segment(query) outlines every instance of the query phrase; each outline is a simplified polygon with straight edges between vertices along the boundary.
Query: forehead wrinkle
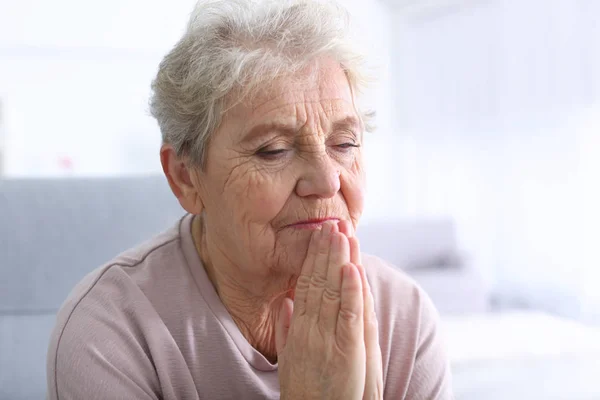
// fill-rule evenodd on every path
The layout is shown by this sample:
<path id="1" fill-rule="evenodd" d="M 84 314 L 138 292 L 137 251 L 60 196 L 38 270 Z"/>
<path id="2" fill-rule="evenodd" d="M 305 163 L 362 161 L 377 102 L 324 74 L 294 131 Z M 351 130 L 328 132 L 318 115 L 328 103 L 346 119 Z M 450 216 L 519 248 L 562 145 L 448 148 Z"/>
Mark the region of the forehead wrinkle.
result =
<path id="1" fill-rule="evenodd" d="M 262 118 L 268 118 L 269 115 L 277 111 L 281 111 L 283 115 L 286 107 L 293 108 L 297 116 L 298 114 L 298 109 L 308 105 L 318 105 L 322 106 L 327 103 L 328 107 L 323 107 L 328 109 L 330 115 L 337 110 L 342 110 L 346 107 L 342 105 L 336 105 L 339 103 L 347 103 L 349 109 L 354 113 L 354 106 L 345 99 L 337 97 L 333 97 L 331 98 L 327 98 L 315 100 L 294 101 L 290 101 L 282 104 L 278 104 L 264 111 L 259 113 L 258 108 L 253 111 L 251 119 L 255 116 Z"/>
<path id="2" fill-rule="evenodd" d="M 310 116 L 319 120 L 323 133 L 328 133 L 333 129 L 334 119 L 340 120 L 352 115 L 357 118 L 352 92 L 348 90 L 348 97 L 338 93 L 321 93 L 324 91 L 319 89 L 299 90 L 292 92 L 283 92 L 255 106 L 251 105 L 257 103 L 256 99 L 251 103 L 240 104 L 238 108 L 230 110 L 230 115 L 239 121 L 239 129 L 234 129 L 239 133 L 229 132 L 231 138 L 236 137 L 232 143 L 244 142 L 247 135 L 254 127 L 263 124 L 267 125 L 272 122 L 290 126 L 290 130 L 294 129 L 298 132 Z M 322 94 L 329 94 L 329 97 L 319 98 Z M 316 113 L 308 111 L 307 108 L 314 108 Z M 338 113 L 343 114 L 338 117 L 334 114 Z M 262 136 L 257 133 L 257 137 Z"/>
<path id="3" fill-rule="evenodd" d="M 300 150 L 297 156 L 307 161 L 306 155 L 311 154 L 320 154 L 325 152 L 325 141 L 320 139 L 322 137 L 311 132 L 309 132 L 300 135 L 297 140 L 299 146 L 301 151 Z"/>
<path id="4" fill-rule="evenodd" d="M 285 88 L 280 93 L 274 96 L 269 96 L 268 92 L 264 94 L 265 100 L 258 97 L 254 100 L 250 106 L 251 113 L 257 112 L 261 107 L 267 107 L 270 103 L 279 102 L 281 103 L 277 105 L 273 108 L 279 108 L 279 107 L 300 102 L 307 101 L 307 97 L 313 97 L 306 95 L 313 93 L 317 99 L 320 98 L 319 91 L 318 89 L 301 89 L 289 91 L 286 91 Z M 294 96 L 300 94 L 299 98 L 294 98 Z M 286 99 L 287 96 L 290 99 Z M 317 100 L 311 100 L 314 101 L 319 101 Z"/>
<path id="5" fill-rule="evenodd" d="M 286 115 L 277 114 L 272 118 L 263 115 L 263 120 L 251 128 L 242 129 L 241 142 L 251 142 L 265 134 L 276 132 L 288 136 L 292 136 L 302 133 L 306 134 L 308 130 L 315 130 L 319 136 L 324 136 L 331 131 L 334 125 L 339 122 L 349 118 L 348 113 L 344 111 L 344 106 L 335 102 L 310 102 L 308 103 L 298 103 L 289 109 L 294 111 Z M 337 110 L 341 111 L 340 117 L 333 121 Z M 307 111 L 307 106 L 311 108 L 313 111 Z"/>
<path id="6" fill-rule="evenodd" d="M 307 85 L 288 87 L 285 86 L 277 88 L 279 93 L 274 94 L 275 90 L 265 91 L 261 96 L 256 96 L 250 104 L 245 104 L 252 114 L 267 106 L 267 112 L 271 112 L 270 103 L 279 103 L 274 108 L 278 108 L 289 104 L 318 102 L 327 101 L 336 101 L 340 100 L 348 103 L 354 109 L 354 97 L 351 88 L 347 85 L 341 89 L 339 84 L 327 85 L 320 84 L 316 87 L 310 88 L 306 88 Z"/>
<path id="7" fill-rule="evenodd" d="M 312 116 L 311 121 L 307 120 L 300 130 L 300 133 L 304 136 L 311 134 L 315 134 L 320 137 L 326 137 L 338 130 L 353 125 L 357 125 L 358 117 L 355 113 L 348 113 L 343 106 L 334 102 L 320 102 L 314 106 L 315 112 L 310 113 Z"/>
<path id="8" fill-rule="evenodd" d="M 287 77 L 282 77 L 276 80 L 267 88 L 258 92 L 250 101 L 251 102 L 250 109 L 254 111 L 261 107 L 270 103 L 278 101 L 283 97 L 287 97 L 292 98 L 296 96 L 307 101 L 323 100 L 333 95 L 336 98 L 342 99 L 347 96 L 350 103 L 353 103 L 353 91 L 346 75 L 339 66 L 335 68 L 323 68 L 321 73 Z M 343 77 L 341 80 L 337 73 L 341 73 Z M 288 102 L 284 98 L 283 102 Z"/>

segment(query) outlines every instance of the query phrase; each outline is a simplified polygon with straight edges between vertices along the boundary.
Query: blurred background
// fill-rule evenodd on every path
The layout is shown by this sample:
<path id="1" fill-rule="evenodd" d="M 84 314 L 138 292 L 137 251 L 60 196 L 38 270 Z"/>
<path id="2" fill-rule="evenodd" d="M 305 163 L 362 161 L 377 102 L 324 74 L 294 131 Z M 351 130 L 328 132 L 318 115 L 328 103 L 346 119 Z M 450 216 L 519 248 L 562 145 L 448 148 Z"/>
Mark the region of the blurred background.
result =
<path id="1" fill-rule="evenodd" d="M 440 310 L 455 375 L 457 399 L 600 399 L 600 252 L 600 0 L 342 0 L 352 15 L 356 42 L 366 52 L 375 83 L 363 94 L 362 103 L 377 112 L 377 131 L 365 138 L 368 190 L 361 240 L 366 248 L 406 269 L 430 294 Z M 16 344 L 28 347 L 14 327 L 21 315 L 53 315 L 69 291 L 60 292 L 46 307 L 18 305 L 38 295 L 19 288 L 15 276 L 26 277 L 29 265 L 17 268 L 14 243 L 14 203 L 22 204 L 23 190 L 49 190 L 60 187 L 111 182 L 133 182 L 160 174 L 159 158 L 160 132 L 148 112 L 150 85 L 162 57 L 181 36 L 195 0 L 109 0 L 101 2 L 66 0 L 0 0 L 0 206 L 0 239 L 12 245 L 0 246 L 0 333 L 0 398 L 37 398 L 33 390 L 19 395 L 20 366 L 43 374 L 43 365 L 30 366 Z M 58 266 L 41 264 L 36 283 L 44 282 Z M 69 288 L 86 273 L 81 270 L 56 284 Z M 99 189 L 95 202 L 115 201 Z M 115 249 L 123 250 L 142 238 L 130 238 L 134 243 L 117 243 Z M 46 223 L 43 215 L 25 224 Z M 27 219 L 27 209 L 18 218 Z M 99 265 L 85 265 L 88 271 Z"/>

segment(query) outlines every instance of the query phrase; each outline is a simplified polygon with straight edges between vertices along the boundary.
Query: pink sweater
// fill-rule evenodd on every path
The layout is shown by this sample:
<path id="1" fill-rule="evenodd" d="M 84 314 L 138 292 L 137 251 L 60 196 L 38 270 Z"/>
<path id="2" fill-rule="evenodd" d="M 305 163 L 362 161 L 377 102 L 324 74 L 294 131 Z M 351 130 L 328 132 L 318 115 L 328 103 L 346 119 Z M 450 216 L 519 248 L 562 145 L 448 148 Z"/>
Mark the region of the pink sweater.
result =
<path id="1" fill-rule="evenodd" d="M 195 399 L 279 399 L 279 391 L 277 365 L 271 363 L 247 342 L 222 304 L 203 267 L 194 246 L 191 231 L 192 216 L 187 215 L 173 228 L 150 241 L 121 255 L 106 265 L 92 272 L 77 285 L 59 312 L 49 347 L 47 363 L 48 398 L 52 400 L 137 399 L 190 400 Z M 428 297 L 407 276 L 377 258 L 363 254 L 363 260 L 374 295 L 379 326 L 383 363 L 385 399 L 451 399 L 450 375 L 444 347 L 438 331 L 437 314 Z"/>

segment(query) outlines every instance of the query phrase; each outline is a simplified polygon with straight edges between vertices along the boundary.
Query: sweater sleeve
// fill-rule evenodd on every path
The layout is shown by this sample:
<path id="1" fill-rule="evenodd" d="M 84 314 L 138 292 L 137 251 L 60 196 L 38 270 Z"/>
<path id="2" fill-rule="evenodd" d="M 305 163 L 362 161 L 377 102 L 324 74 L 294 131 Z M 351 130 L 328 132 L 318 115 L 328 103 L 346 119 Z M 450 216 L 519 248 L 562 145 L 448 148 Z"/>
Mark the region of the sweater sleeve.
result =
<path id="1" fill-rule="evenodd" d="M 384 400 L 452 400 L 451 376 L 446 347 L 440 327 L 440 319 L 438 313 L 429 297 L 415 282 L 399 269 L 376 257 L 363 255 L 363 260 L 367 261 L 367 272 L 374 296 L 379 328 L 380 346 L 382 351 L 384 382 Z"/>
<path id="2" fill-rule="evenodd" d="M 126 299 L 117 297 L 110 299 L 98 294 L 99 290 L 92 286 L 69 307 L 65 307 L 59 314 L 57 325 L 51 337 L 47 360 L 47 379 L 48 385 L 47 400 L 106 399 L 155 400 L 159 398 L 160 385 L 156 372 L 140 331 L 135 324 L 135 319 L 130 318 L 121 310 L 113 306 L 116 302 L 127 303 Z"/>
<path id="3" fill-rule="evenodd" d="M 413 370 L 410 379 L 406 398 L 412 400 L 448 400 L 453 398 L 452 392 L 450 368 L 447 355 L 445 343 L 440 332 L 439 316 L 429 297 L 419 289 L 419 312 L 420 316 L 416 352 Z"/>

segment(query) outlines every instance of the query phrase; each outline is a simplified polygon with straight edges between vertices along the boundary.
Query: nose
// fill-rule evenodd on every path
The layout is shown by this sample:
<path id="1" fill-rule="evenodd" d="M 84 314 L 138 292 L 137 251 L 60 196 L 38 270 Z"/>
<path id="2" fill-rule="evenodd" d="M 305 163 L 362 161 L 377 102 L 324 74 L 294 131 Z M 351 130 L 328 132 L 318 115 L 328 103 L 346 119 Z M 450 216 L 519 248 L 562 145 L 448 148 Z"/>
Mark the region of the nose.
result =
<path id="1" fill-rule="evenodd" d="M 306 160 L 304 170 L 297 183 L 296 188 L 297 195 L 301 197 L 308 197 L 313 196 L 319 198 L 330 198 L 336 195 L 340 189 L 340 171 L 339 166 L 326 155 L 323 155 L 317 158 Z"/>

